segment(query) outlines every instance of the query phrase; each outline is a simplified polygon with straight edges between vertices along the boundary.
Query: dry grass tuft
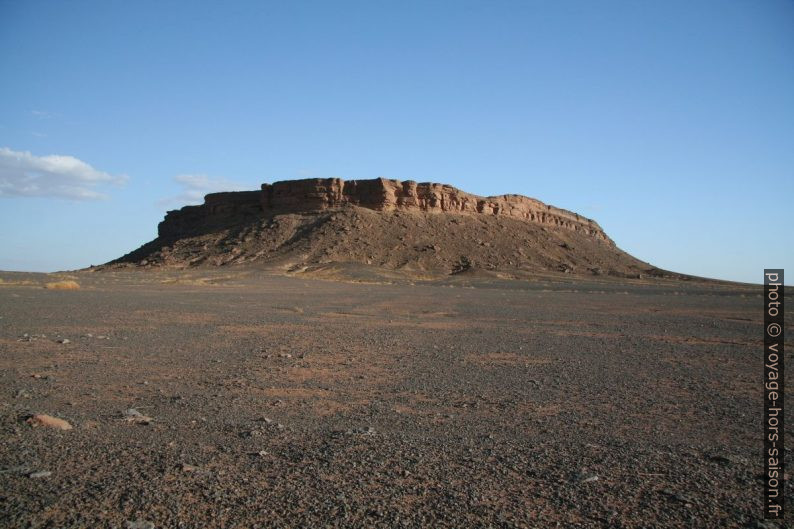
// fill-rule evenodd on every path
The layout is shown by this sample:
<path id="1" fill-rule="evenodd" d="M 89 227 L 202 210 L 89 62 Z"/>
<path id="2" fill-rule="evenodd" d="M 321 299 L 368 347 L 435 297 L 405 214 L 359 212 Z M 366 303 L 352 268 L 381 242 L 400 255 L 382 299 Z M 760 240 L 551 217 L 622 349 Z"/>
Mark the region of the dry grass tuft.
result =
<path id="1" fill-rule="evenodd" d="M 199 277 L 189 277 L 167 278 L 160 281 L 161 284 L 176 285 L 212 286 L 219 285 L 231 280 L 239 279 L 240 275 L 227 275 L 223 276 Z"/>
<path id="2" fill-rule="evenodd" d="M 71 280 L 64 281 L 50 282 L 44 285 L 44 289 L 61 290 L 77 290 L 81 288 L 79 284 L 75 281 Z"/>

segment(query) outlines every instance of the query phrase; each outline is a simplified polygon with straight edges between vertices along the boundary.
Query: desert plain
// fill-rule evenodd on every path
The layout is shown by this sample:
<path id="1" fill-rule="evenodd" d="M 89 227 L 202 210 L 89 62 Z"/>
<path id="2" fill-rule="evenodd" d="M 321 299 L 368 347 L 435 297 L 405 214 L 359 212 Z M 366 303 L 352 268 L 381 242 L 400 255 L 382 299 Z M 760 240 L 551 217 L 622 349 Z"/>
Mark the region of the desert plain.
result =
<path id="1" fill-rule="evenodd" d="M 761 288 L 754 286 L 709 282 L 549 275 L 528 280 L 454 276 L 436 281 L 336 281 L 276 274 L 241 267 L 183 271 L 127 269 L 54 275 L 2 273 L 0 298 L 0 526 L 20 528 L 115 527 L 123 528 L 274 527 L 616 527 L 779 527 L 762 519 Z M 31 416 L 44 414 L 68 421 L 70 430 L 34 425 Z M 76 281 L 79 290 L 42 288 L 53 281 Z"/>

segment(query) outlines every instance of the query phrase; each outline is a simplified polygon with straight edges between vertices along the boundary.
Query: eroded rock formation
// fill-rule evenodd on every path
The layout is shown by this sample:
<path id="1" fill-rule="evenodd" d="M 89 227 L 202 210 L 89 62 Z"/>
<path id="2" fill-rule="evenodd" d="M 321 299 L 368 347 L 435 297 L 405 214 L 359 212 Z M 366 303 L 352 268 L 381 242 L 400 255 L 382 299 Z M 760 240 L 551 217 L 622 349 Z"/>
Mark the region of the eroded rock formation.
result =
<path id="1" fill-rule="evenodd" d="M 414 211 L 477 215 L 505 216 L 543 225 L 554 226 L 578 232 L 609 243 L 611 241 L 596 222 L 572 212 L 545 204 L 537 200 L 519 195 L 507 195 L 483 197 L 464 192 L 450 185 L 383 179 L 345 181 L 337 178 L 282 181 L 263 185 L 260 191 L 233 192 L 208 194 L 202 206 L 190 206 L 169 213 L 159 227 L 159 236 L 182 236 L 199 222 L 213 216 L 244 215 L 265 215 L 273 213 L 307 212 L 341 208 L 350 205 L 381 211 Z"/>
<path id="2" fill-rule="evenodd" d="M 596 222 L 566 210 L 547 205 L 537 200 L 519 195 L 509 195 L 482 197 L 464 192 L 450 185 L 383 179 L 345 181 L 338 178 L 285 181 L 262 185 L 262 210 L 287 211 L 300 211 L 337 208 L 349 204 L 381 211 L 406 210 L 471 214 L 502 215 L 519 218 L 541 224 L 553 225 L 583 232 L 606 241 L 606 235 Z"/>
<path id="3" fill-rule="evenodd" d="M 280 272 L 334 275 L 357 280 L 368 277 L 391 277 L 432 278 L 461 274 L 492 274 L 519 278 L 551 273 L 603 275 L 622 277 L 668 276 L 662 271 L 620 250 L 594 221 L 521 195 L 475 196 L 448 185 L 383 179 L 346 181 L 334 178 L 285 181 L 262 185 L 261 190 L 208 194 L 203 204 L 169 212 L 158 228 L 158 237 L 108 264 L 113 266 L 166 267 L 224 266 L 245 264 Z"/>

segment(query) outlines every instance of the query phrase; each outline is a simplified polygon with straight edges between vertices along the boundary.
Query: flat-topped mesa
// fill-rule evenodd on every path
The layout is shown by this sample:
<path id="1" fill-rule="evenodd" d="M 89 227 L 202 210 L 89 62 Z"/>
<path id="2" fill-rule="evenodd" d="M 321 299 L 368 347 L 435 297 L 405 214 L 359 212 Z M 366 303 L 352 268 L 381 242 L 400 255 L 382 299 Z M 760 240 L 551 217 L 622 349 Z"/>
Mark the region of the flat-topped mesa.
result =
<path id="1" fill-rule="evenodd" d="M 581 232 L 601 240 L 612 242 L 595 221 L 566 210 L 547 205 L 537 200 L 519 195 L 507 195 L 482 197 L 464 192 L 450 185 L 383 179 L 345 181 L 339 178 L 282 181 L 262 185 L 261 206 L 264 211 L 283 212 L 297 212 L 330 209 L 353 205 L 381 211 L 410 210 L 467 214 L 499 215 L 523 219 L 535 223 L 560 227 Z"/>
<path id="2" fill-rule="evenodd" d="M 627 254 L 614 244 L 595 221 L 524 196 L 513 194 L 484 197 L 464 192 L 449 185 L 384 179 L 350 180 L 332 178 L 284 181 L 263 184 L 259 190 L 207 194 L 203 203 L 168 212 L 158 227 L 158 237 L 110 263 L 119 265 L 192 267 L 249 264 L 289 273 L 304 273 L 356 278 L 402 275 L 427 278 L 461 274 L 474 277 L 481 274 L 504 273 L 508 277 L 524 277 L 538 273 L 604 274 L 619 277 L 664 276 L 668 274 Z"/>
<path id="3" fill-rule="evenodd" d="M 596 222 L 572 212 L 544 204 L 538 200 L 515 194 L 483 197 L 464 192 L 450 185 L 385 179 L 357 180 L 346 181 L 338 178 L 278 181 L 272 184 L 263 184 L 260 191 L 225 192 L 208 194 L 201 206 L 188 206 L 169 212 L 158 227 L 159 236 L 172 239 L 188 236 L 208 226 L 221 226 L 234 218 L 253 218 L 275 214 L 319 211 L 340 208 L 351 205 L 379 211 L 410 211 L 511 217 L 542 225 L 569 229 L 614 245 Z"/>

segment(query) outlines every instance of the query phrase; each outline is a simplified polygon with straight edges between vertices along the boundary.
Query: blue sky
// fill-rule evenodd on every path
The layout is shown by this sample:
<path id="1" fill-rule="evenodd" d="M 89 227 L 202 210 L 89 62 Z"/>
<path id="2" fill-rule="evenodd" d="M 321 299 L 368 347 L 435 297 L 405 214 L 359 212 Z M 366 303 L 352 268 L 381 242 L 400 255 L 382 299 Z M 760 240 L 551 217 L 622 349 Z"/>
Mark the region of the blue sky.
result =
<path id="1" fill-rule="evenodd" d="M 794 3 L 787 1 L 477 1 L 244 2 L 0 1 L 0 269 L 46 271 L 76 268 L 111 260 L 153 238 L 164 213 L 211 190 L 258 188 L 262 182 L 307 177 L 390 178 L 449 183 L 476 194 L 521 193 L 596 219 L 621 248 L 662 268 L 711 277 L 759 283 L 763 267 L 793 267 L 794 183 Z"/>

